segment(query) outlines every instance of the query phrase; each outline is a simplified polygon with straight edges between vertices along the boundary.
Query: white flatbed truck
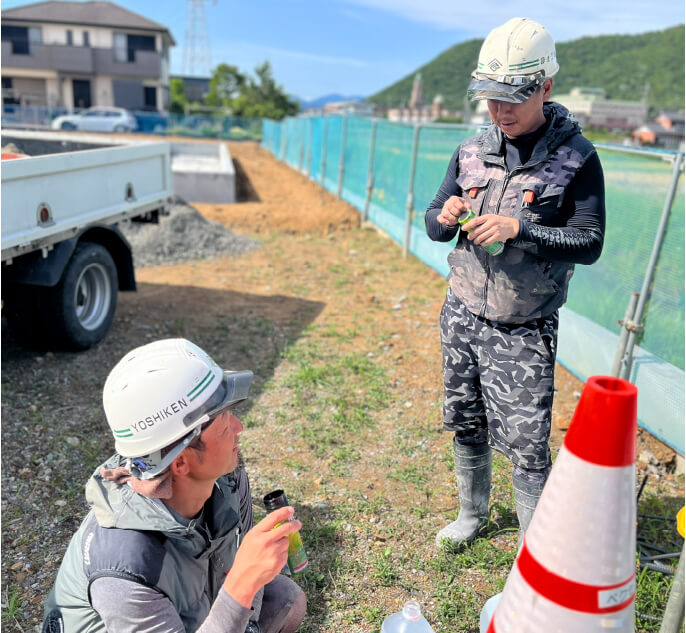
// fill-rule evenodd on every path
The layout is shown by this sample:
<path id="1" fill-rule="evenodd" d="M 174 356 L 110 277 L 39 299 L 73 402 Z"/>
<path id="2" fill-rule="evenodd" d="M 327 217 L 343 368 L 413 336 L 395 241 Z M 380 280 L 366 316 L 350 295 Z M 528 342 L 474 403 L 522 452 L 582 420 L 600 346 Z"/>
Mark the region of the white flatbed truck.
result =
<path id="1" fill-rule="evenodd" d="M 116 224 L 126 220 L 156 222 L 160 213 L 167 213 L 173 192 L 169 142 L 142 142 L 113 146 L 110 139 L 84 137 L 54 133 L 29 133 L 12 131 L 2 133 L 3 148 L 10 142 L 19 147 L 27 147 L 28 157 L 4 156 L 1 165 L 1 202 L 2 314 L 21 340 L 31 345 L 87 349 L 101 340 L 110 328 L 116 309 L 118 291 L 132 291 L 136 288 L 131 247 Z M 37 147 L 42 152 L 54 152 L 35 155 Z"/>

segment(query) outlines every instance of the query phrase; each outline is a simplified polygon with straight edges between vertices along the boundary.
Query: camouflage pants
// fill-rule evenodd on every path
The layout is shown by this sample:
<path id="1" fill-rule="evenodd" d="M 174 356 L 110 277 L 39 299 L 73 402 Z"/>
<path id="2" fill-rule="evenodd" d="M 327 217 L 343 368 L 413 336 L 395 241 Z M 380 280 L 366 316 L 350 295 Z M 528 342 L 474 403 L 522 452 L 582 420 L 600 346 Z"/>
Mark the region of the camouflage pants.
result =
<path id="1" fill-rule="evenodd" d="M 445 393 L 444 400 L 444 429 L 454 431 L 458 443 L 475 444 L 489 441 L 490 445 L 511 460 L 514 465 L 529 470 L 543 470 L 551 465 L 549 444 L 558 322 L 558 313 L 522 324 L 495 323 L 472 314 L 449 289 L 440 316 Z"/>

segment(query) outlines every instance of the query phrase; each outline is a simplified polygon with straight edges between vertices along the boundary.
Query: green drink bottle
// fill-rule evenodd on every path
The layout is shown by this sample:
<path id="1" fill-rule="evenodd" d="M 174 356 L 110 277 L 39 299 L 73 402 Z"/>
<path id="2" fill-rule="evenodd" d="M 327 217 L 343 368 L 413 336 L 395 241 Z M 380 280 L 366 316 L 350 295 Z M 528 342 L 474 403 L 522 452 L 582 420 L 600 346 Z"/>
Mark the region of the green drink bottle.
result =
<path id="1" fill-rule="evenodd" d="M 288 550 L 288 566 L 291 574 L 298 574 L 308 567 L 309 562 L 303 545 L 301 536 L 299 531 L 287 535 L 290 542 Z M 288 500 L 283 490 L 278 489 L 271 492 L 264 496 L 263 502 L 268 513 L 288 505 Z M 288 520 L 293 520 L 293 516 Z M 278 523 L 276 527 L 282 523 Z"/>
<path id="2" fill-rule="evenodd" d="M 495 256 L 501 254 L 504 249 L 504 244 L 499 241 L 493 243 L 483 247 L 490 255 Z M 471 220 L 476 217 L 476 216 L 472 209 L 468 209 L 461 214 L 458 219 L 458 222 L 461 227 L 465 224 Z M 467 231 L 471 233 L 471 230 Z"/>

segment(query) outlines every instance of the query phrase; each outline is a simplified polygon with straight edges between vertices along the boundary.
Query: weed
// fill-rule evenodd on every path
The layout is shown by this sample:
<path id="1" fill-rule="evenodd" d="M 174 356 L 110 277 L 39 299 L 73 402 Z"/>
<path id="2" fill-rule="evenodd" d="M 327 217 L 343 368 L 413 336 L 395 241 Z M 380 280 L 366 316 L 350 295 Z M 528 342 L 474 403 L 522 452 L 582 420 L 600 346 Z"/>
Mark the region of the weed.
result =
<path id="1" fill-rule="evenodd" d="M 371 624 L 373 629 L 379 629 L 384 618 L 385 614 L 384 615 L 379 607 L 361 607 L 362 615 L 366 623 Z"/>
<path id="2" fill-rule="evenodd" d="M 660 631 L 660 621 L 663 615 L 673 580 L 673 578 L 659 572 L 643 568 L 638 575 L 636 596 L 637 630 L 648 631 Z M 658 617 L 658 621 L 651 620 Z M 641 617 L 637 614 L 648 617 Z"/>
<path id="3" fill-rule="evenodd" d="M 21 613 L 21 604 L 20 595 L 17 590 L 12 590 L 11 595 L 9 595 L 6 588 L 2 600 L 2 618 L 5 620 L 15 620 Z"/>
<path id="4" fill-rule="evenodd" d="M 409 465 L 397 467 L 394 472 L 388 474 L 389 478 L 399 481 L 414 484 L 417 488 L 421 488 L 428 482 L 428 476 L 423 468 L 414 463 L 409 464 Z"/>
<path id="5" fill-rule="evenodd" d="M 395 563 L 392 559 L 392 547 L 386 547 L 382 553 L 373 556 L 372 562 L 374 569 L 374 576 L 382 586 L 392 586 L 399 578 Z"/>
<path id="6" fill-rule="evenodd" d="M 344 476 L 350 472 L 352 462 L 359 460 L 360 456 L 359 450 L 351 446 L 342 446 L 336 448 L 333 454 L 332 473 L 337 476 Z"/>

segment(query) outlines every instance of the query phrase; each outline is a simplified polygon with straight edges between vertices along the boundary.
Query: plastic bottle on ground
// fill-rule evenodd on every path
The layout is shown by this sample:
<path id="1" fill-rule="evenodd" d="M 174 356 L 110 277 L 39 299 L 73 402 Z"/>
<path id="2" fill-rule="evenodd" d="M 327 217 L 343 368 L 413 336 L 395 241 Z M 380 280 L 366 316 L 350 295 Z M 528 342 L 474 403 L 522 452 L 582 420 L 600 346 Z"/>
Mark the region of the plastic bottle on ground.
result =
<path id="1" fill-rule="evenodd" d="M 499 602 L 502 594 L 498 593 L 487 600 L 480 614 L 480 633 L 486 633 Z"/>
<path id="2" fill-rule="evenodd" d="M 382 622 L 381 633 L 434 633 L 434 631 L 427 621 L 422 615 L 420 606 L 418 602 L 414 600 L 407 601 L 402 610 L 389 616 Z"/>

